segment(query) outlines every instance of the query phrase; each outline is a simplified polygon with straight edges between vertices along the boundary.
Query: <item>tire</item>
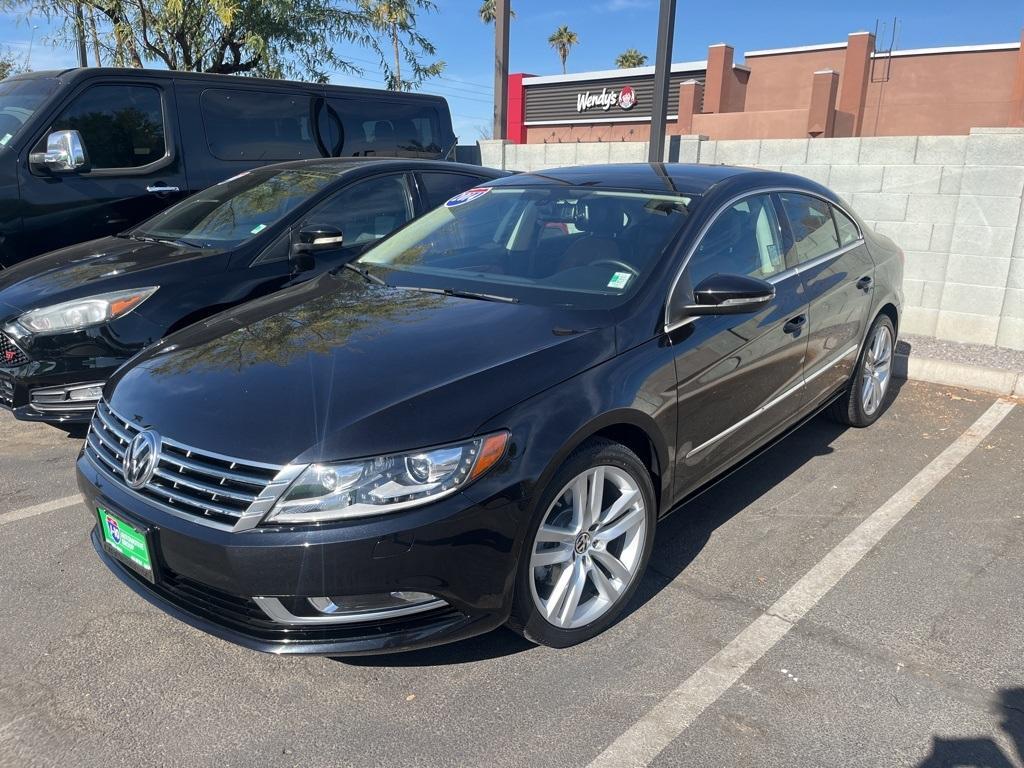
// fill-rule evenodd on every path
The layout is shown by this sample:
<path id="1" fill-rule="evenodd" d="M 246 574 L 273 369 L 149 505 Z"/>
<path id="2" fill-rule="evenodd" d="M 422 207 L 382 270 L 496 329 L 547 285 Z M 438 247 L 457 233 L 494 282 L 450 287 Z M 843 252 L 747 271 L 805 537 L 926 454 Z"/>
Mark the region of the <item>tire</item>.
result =
<path id="1" fill-rule="evenodd" d="M 895 349 L 895 332 L 891 319 L 882 313 L 875 320 L 867 334 L 849 385 L 844 393 L 828 409 L 828 415 L 837 422 L 853 427 L 862 428 L 872 425 L 885 410 L 887 403 L 886 398 L 892 378 Z M 876 385 L 873 389 L 867 383 L 870 378 Z"/>
<path id="2" fill-rule="evenodd" d="M 575 449 L 540 495 L 533 514 L 518 567 L 513 609 L 508 626 L 536 644 L 559 648 L 571 646 L 600 634 L 616 620 L 637 589 L 651 556 L 657 515 L 654 489 L 648 469 L 631 450 L 617 443 L 603 439 L 592 439 Z M 595 517 L 590 511 L 593 487 L 601 487 L 600 513 Z M 586 501 L 578 507 L 574 502 L 578 496 Z"/>

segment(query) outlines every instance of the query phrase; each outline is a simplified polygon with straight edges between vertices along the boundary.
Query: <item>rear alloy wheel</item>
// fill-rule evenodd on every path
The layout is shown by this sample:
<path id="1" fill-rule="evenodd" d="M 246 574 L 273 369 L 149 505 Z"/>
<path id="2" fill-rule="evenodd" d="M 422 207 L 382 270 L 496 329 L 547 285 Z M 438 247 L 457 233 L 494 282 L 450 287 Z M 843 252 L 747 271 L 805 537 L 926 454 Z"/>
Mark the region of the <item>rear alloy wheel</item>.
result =
<path id="1" fill-rule="evenodd" d="M 880 315 L 870 329 L 848 391 L 831 406 L 829 414 L 838 421 L 856 427 L 865 427 L 874 423 L 882 412 L 893 374 L 895 335 L 891 320 L 885 315 Z"/>
<path id="2" fill-rule="evenodd" d="M 511 623 L 528 638 L 542 644 L 563 648 L 595 636 L 613 622 L 633 593 L 650 557 L 654 528 L 653 489 L 649 473 L 636 456 L 623 446 L 602 440 L 590 443 L 571 457 L 549 486 L 558 490 L 545 496 L 521 565 L 516 612 Z"/>

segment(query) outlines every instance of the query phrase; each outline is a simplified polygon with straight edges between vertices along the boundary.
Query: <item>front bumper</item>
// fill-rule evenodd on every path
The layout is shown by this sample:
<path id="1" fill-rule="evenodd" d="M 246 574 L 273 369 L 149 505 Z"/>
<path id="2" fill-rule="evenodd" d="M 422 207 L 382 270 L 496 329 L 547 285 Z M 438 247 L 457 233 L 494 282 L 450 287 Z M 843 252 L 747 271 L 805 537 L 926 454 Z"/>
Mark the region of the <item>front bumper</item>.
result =
<path id="1" fill-rule="evenodd" d="M 516 563 L 514 542 L 519 510 L 512 504 L 479 505 L 460 494 L 407 513 L 323 527 L 257 528 L 239 533 L 213 528 L 171 515 L 150 505 L 97 470 L 88 456 L 79 457 L 78 482 L 92 516 L 100 506 L 150 530 L 157 580 L 153 585 L 105 553 L 95 527 L 91 538 L 102 560 L 127 585 L 151 603 L 183 621 L 220 638 L 259 651 L 282 654 L 361 655 L 415 649 L 458 640 L 489 631 L 503 624 L 509 616 Z M 252 597 L 298 598 L 386 593 L 395 590 L 427 592 L 447 603 L 435 610 L 373 622 L 295 626 L 272 621 Z"/>

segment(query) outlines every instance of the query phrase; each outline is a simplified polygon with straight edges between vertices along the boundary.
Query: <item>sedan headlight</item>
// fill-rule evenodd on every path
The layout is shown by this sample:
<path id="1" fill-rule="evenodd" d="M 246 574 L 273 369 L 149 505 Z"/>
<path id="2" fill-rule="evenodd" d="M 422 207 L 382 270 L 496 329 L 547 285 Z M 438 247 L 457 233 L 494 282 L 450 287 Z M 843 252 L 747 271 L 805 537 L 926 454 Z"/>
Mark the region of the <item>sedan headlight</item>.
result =
<path id="1" fill-rule="evenodd" d="M 266 523 L 308 523 L 357 518 L 394 512 L 430 503 L 453 493 L 477 479 L 494 466 L 504 455 L 509 437 L 505 431 L 438 448 L 347 462 L 309 465 L 293 483 L 273 508 Z"/>
<path id="2" fill-rule="evenodd" d="M 29 332 L 41 334 L 77 330 L 104 323 L 127 314 L 155 293 L 158 287 L 146 287 L 81 298 L 46 307 L 31 310 L 18 318 L 18 323 Z"/>

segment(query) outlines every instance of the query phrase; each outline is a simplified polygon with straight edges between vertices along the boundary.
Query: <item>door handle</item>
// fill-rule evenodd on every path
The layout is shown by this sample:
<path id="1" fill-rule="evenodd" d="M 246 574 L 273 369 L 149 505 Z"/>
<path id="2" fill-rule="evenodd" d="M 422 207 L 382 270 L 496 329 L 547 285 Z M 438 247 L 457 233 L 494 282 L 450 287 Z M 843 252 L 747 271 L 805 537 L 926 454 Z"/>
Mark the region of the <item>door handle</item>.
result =
<path id="1" fill-rule="evenodd" d="M 789 320 L 783 327 L 783 332 L 787 334 L 798 334 L 802 329 L 806 323 L 807 319 L 805 315 L 800 315 Z"/>
<path id="2" fill-rule="evenodd" d="M 180 188 L 176 186 L 169 186 L 157 184 L 145 187 L 147 192 L 156 194 L 175 193 L 180 192 Z"/>
<path id="3" fill-rule="evenodd" d="M 859 289 L 863 290 L 867 290 L 871 285 L 873 281 L 872 277 L 868 276 L 864 276 L 857 281 L 856 286 Z"/>

